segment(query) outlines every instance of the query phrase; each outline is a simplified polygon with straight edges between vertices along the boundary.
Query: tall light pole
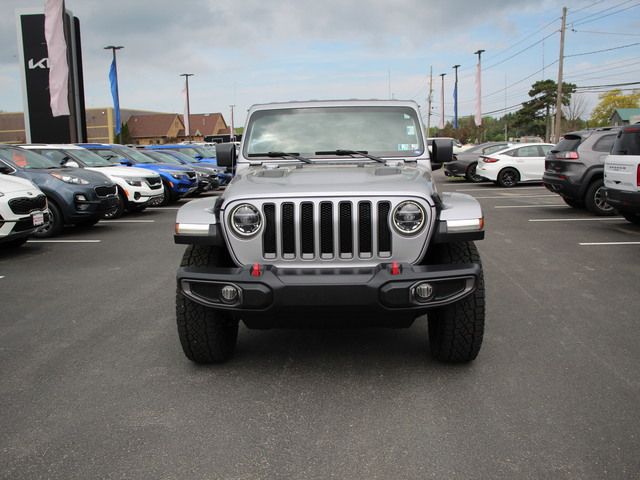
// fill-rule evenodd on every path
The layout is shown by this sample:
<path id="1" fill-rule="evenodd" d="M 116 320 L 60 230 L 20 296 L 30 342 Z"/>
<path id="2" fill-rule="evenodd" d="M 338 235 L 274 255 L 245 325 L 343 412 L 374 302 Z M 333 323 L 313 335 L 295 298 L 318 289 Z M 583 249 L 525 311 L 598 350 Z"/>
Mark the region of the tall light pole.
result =
<path id="1" fill-rule="evenodd" d="M 235 141 L 235 136 L 234 117 L 234 110 L 235 104 L 229 106 L 231 110 L 231 115 L 230 134 L 230 141 L 233 142 Z"/>
<path id="2" fill-rule="evenodd" d="M 484 49 L 480 49 L 473 53 L 478 56 L 478 61 L 476 75 L 476 102 L 475 123 L 479 128 L 482 124 L 481 99 L 481 54 L 486 51 Z"/>
<path id="3" fill-rule="evenodd" d="M 455 73 L 454 96 L 454 129 L 458 130 L 458 69 L 461 65 L 457 64 L 452 67 L 454 69 Z"/>
<path id="4" fill-rule="evenodd" d="M 442 73 L 441 75 L 440 73 L 441 79 L 441 94 L 440 98 L 441 102 L 441 109 L 440 116 L 441 114 L 439 128 L 441 130 L 445 128 L 445 118 L 444 97 L 444 78 L 446 75 L 446 73 Z"/>
<path id="5" fill-rule="evenodd" d="M 188 138 L 191 139 L 190 126 L 190 109 L 189 88 L 189 84 L 188 79 L 190 76 L 194 76 L 194 74 L 188 73 L 184 73 L 179 75 L 185 77 L 186 104 L 185 133 Z"/>
<path id="6" fill-rule="evenodd" d="M 114 108 L 115 122 L 115 131 L 116 135 L 120 135 L 121 131 L 121 121 L 119 99 L 119 94 L 117 72 L 117 68 L 116 51 L 125 48 L 122 46 L 118 46 L 110 45 L 103 48 L 106 50 L 112 50 L 112 62 L 109 75 Z"/>

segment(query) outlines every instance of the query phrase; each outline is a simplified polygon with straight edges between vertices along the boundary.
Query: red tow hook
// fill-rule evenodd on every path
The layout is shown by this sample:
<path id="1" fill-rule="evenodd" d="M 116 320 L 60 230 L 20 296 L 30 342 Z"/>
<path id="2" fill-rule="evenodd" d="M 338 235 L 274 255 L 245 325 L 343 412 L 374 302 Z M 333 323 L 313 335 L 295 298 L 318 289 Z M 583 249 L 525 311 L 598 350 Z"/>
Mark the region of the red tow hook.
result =
<path id="1" fill-rule="evenodd" d="M 250 275 L 253 277 L 257 277 L 261 276 L 262 273 L 260 264 L 256 263 L 254 264 L 253 264 Z"/>
<path id="2" fill-rule="evenodd" d="M 391 275 L 397 276 L 395 275 L 400 275 L 401 271 L 400 267 L 398 263 L 399 262 L 392 262 L 391 269 Z"/>

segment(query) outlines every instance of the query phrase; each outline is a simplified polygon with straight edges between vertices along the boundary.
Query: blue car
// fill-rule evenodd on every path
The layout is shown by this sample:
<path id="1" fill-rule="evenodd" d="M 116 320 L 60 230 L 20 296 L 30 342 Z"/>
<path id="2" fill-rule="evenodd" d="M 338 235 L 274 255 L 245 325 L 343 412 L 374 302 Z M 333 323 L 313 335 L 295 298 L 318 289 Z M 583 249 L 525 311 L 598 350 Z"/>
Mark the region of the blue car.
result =
<path id="1" fill-rule="evenodd" d="M 217 166 L 215 147 L 192 144 L 164 144 L 162 145 L 151 145 L 145 148 L 151 148 L 157 150 L 165 150 L 177 151 L 190 157 L 199 163 L 210 165 Z M 224 173 L 219 178 L 221 186 L 229 183 L 233 176 L 227 168 L 220 168 Z"/>
<path id="2" fill-rule="evenodd" d="M 211 157 L 206 162 L 202 157 L 198 156 L 194 157 L 195 149 L 189 145 L 148 145 L 143 149 L 163 153 L 161 154 L 171 155 L 181 163 L 195 169 L 197 172 L 199 167 L 203 168 L 209 171 L 214 172 L 221 186 L 229 183 L 233 176 L 226 172 L 226 167 L 218 167 L 216 159 Z M 157 156 L 153 156 L 157 161 Z"/>
<path id="3" fill-rule="evenodd" d="M 115 144 L 92 144 L 84 143 L 79 145 L 96 153 L 112 163 L 148 169 L 158 173 L 162 178 L 164 189 L 164 196 L 163 205 L 173 202 L 180 198 L 190 194 L 196 191 L 198 186 L 196 172 L 192 169 L 185 166 L 159 163 L 155 160 L 138 150 L 121 145 Z"/>

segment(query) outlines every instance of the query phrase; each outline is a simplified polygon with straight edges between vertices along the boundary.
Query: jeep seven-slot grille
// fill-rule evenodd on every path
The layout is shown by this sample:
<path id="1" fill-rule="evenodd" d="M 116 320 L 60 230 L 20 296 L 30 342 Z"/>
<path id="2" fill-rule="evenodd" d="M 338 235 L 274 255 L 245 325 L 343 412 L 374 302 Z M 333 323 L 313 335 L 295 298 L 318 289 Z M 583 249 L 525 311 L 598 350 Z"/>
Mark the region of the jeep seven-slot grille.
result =
<path id="1" fill-rule="evenodd" d="M 46 197 L 43 195 L 39 195 L 31 198 L 29 197 L 22 197 L 13 199 L 9 201 L 9 206 L 13 213 L 17 215 L 28 214 L 33 211 L 42 210 L 46 207 Z"/>
<path id="2" fill-rule="evenodd" d="M 372 202 L 368 201 L 353 202 L 349 201 L 304 201 L 302 202 L 284 202 L 280 204 L 268 203 L 263 204 L 264 219 L 265 223 L 262 238 L 263 257 L 267 259 L 274 259 L 280 257 L 284 259 L 330 259 L 339 258 L 343 259 L 380 257 L 386 258 L 391 257 L 392 247 L 389 219 L 391 206 L 389 201 Z"/>

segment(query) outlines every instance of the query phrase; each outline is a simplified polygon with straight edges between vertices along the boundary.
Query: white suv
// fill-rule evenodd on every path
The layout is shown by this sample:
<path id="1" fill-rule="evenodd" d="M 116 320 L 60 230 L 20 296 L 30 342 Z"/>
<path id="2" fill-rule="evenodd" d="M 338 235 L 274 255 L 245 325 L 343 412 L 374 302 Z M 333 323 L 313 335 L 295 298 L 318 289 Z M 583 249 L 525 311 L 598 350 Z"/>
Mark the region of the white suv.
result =
<path id="1" fill-rule="evenodd" d="M 43 192 L 28 180 L 8 175 L 0 174 L 0 246 L 5 247 L 17 247 L 25 243 L 28 237 L 38 229 L 46 225 L 49 217 L 46 197 Z"/>
<path id="2" fill-rule="evenodd" d="M 604 191 L 606 202 L 613 207 L 630 222 L 640 226 L 640 124 L 635 124 L 621 129 L 618 133 L 610 154 L 605 158 L 604 167 Z"/>
<path id="3" fill-rule="evenodd" d="M 29 149 L 47 157 L 59 164 L 71 167 L 77 167 L 100 172 L 110 178 L 118 187 L 118 204 L 117 209 L 105 214 L 105 218 L 113 219 L 120 217 L 125 211 L 140 211 L 149 206 L 160 204 L 164 198 L 162 181 L 159 175 L 146 169 L 115 165 L 95 153 L 82 147 L 70 144 L 58 145 L 34 144 L 30 145 L 21 145 L 22 148 Z"/>

